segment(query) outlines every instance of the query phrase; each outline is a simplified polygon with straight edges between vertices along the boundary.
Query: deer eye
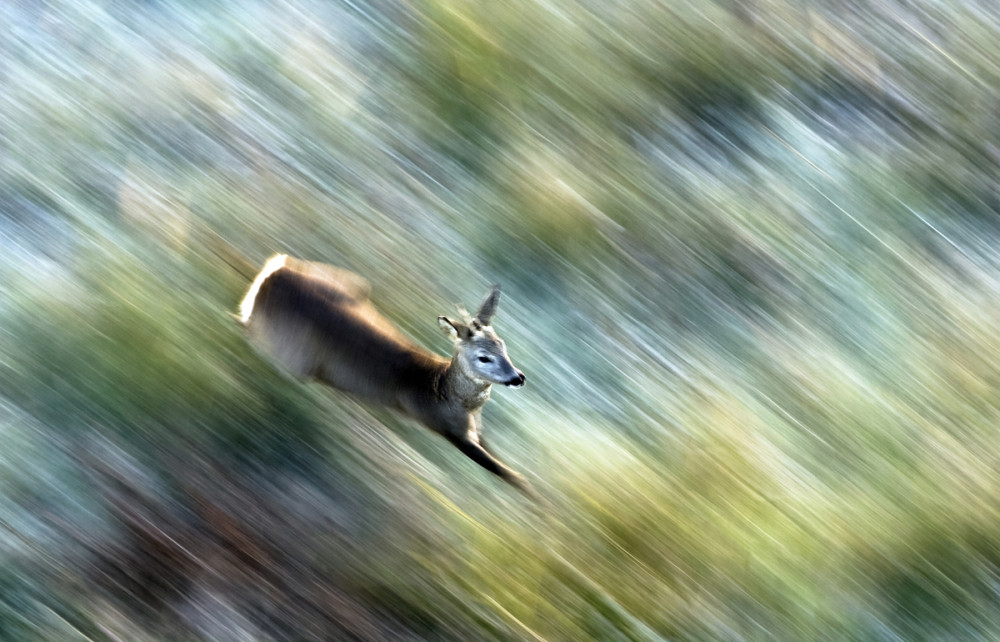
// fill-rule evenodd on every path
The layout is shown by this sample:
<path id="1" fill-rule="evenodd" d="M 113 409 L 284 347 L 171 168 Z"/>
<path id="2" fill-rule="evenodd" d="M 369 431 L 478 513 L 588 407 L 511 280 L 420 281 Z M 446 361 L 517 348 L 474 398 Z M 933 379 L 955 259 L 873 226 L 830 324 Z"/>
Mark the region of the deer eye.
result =
<path id="1" fill-rule="evenodd" d="M 493 361 L 493 358 L 488 356 L 478 356 L 478 361 L 482 363 L 489 363 Z"/>

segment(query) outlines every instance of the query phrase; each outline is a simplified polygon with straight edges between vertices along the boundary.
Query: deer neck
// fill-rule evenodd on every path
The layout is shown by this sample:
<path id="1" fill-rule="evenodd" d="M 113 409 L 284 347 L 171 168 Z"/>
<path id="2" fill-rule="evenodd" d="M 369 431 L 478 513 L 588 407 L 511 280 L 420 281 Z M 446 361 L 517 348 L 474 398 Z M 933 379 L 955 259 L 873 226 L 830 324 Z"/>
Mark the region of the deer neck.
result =
<path id="1" fill-rule="evenodd" d="M 488 381 L 471 376 L 463 367 L 458 355 L 456 353 L 449 364 L 442 378 L 441 386 L 443 395 L 446 399 L 459 401 L 465 409 L 471 412 L 480 408 L 489 400 L 492 384 Z"/>

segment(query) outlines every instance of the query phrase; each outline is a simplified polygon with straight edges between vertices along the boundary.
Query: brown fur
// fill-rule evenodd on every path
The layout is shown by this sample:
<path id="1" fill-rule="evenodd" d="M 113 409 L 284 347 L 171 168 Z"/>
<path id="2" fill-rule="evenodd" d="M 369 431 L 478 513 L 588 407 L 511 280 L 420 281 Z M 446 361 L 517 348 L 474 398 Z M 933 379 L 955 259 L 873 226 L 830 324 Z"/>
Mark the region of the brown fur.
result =
<path id="1" fill-rule="evenodd" d="M 495 288 L 483 303 L 476 318 L 468 323 L 440 318 L 441 326 L 452 334 L 456 350 L 450 361 L 413 344 L 376 310 L 368 299 L 369 285 L 359 276 L 330 266 L 277 256 L 269 261 L 242 304 L 244 324 L 253 342 L 296 376 L 316 379 L 331 387 L 395 409 L 415 419 L 444 436 L 472 460 L 529 495 L 532 489 L 523 477 L 500 462 L 482 444 L 481 408 L 489 398 L 491 383 L 523 384 L 525 377 L 510 364 L 503 343 L 489 325 L 500 291 Z M 488 357 L 490 365 L 480 363 Z"/>

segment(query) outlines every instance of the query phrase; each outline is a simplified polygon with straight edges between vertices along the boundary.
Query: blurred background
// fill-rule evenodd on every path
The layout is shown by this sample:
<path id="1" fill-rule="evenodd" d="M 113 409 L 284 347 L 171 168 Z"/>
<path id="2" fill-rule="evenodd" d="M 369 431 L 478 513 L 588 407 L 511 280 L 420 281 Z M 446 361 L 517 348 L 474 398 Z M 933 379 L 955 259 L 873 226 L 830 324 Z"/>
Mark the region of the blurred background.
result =
<path id="1" fill-rule="evenodd" d="M 888 0 L 371 0 L 211 1 L 13 0 L 0 9 L 0 640 L 323 640 L 996 639 L 1000 634 L 1000 249 L 1000 10 L 992 1 Z M 505 287 L 495 325 L 529 382 L 522 390 L 497 389 L 484 414 L 489 436 L 504 460 L 527 475 L 548 501 L 534 506 L 426 430 L 387 411 L 282 375 L 248 346 L 231 316 L 259 264 L 277 251 L 352 269 L 372 281 L 375 304 L 416 341 L 443 355 L 451 348 L 434 319 L 477 304 L 492 282 Z"/>

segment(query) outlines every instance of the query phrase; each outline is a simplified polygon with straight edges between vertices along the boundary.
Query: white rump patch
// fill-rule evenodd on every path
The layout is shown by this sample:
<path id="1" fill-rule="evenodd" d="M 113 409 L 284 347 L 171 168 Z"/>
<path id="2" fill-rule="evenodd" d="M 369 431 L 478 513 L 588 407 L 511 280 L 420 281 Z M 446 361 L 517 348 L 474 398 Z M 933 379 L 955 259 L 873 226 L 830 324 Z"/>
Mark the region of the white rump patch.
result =
<path id="1" fill-rule="evenodd" d="M 274 272 L 284 267 L 288 256 L 283 254 L 272 256 L 267 262 L 262 269 L 253 282 L 248 292 L 241 302 L 239 307 L 240 311 L 240 319 L 243 324 L 248 323 L 253 311 L 256 297 L 263 282 Z"/>

